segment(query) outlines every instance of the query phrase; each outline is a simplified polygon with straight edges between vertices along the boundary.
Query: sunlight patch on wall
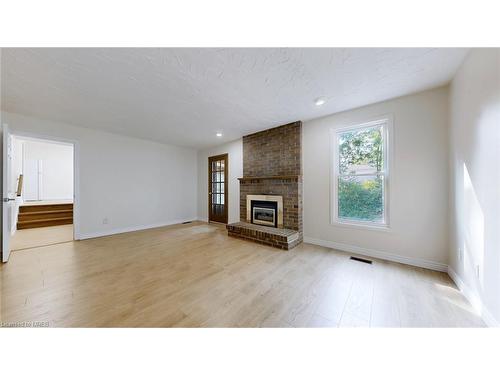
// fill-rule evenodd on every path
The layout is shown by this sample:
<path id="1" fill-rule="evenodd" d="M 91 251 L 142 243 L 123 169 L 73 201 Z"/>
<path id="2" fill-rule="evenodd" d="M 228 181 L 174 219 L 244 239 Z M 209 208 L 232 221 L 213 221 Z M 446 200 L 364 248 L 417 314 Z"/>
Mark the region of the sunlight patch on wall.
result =
<path id="1" fill-rule="evenodd" d="M 484 251 L 484 215 L 478 199 L 465 162 L 463 168 L 464 208 L 463 216 L 464 222 L 464 245 L 463 268 L 465 272 L 474 272 L 469 279 L 477 280 L 483 289 Z"/>

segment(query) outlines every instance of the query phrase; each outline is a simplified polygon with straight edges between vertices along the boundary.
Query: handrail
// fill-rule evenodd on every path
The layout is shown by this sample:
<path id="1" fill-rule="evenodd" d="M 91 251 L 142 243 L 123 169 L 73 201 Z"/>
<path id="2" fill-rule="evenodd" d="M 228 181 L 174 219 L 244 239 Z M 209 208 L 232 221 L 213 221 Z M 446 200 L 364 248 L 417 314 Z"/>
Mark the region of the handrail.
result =
<path id="1" fill-rule="evenodd" d="M 18 180 L 17 190 L 16 194 L 19 198 L 22 194 L 23 182 L 23 174 L 20 174 Z"/>

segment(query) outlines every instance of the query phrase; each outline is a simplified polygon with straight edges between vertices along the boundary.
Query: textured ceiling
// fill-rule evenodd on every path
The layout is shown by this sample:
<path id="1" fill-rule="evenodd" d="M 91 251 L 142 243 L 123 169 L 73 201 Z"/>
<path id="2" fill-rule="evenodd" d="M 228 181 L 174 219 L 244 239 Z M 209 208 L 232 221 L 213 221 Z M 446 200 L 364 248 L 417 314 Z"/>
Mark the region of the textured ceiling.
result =
<path id="1" fill-rule="evenodd" d="M 200 148 L 216 145 L 252 132 L 298 120 L 306 120 L 447 84 L 467 53 L 467 49 L 348 49 L 342 48 L 322 49 L 308 48 L 236 49 L 160 48 L 156 49 L 112 48 L 95 48 L 87 49 L 55 48 L 39 49 L 21 48 L 17 49 L 2 49 L 1 83 L 2 109 L 56 121 L 123 134 L 165 143 Z M 324 97 L 328 100 L 321 108 L 314 105 L 316 97 Z M 225 135 L 221 139 L 214 136 L 219 130 Z"/>

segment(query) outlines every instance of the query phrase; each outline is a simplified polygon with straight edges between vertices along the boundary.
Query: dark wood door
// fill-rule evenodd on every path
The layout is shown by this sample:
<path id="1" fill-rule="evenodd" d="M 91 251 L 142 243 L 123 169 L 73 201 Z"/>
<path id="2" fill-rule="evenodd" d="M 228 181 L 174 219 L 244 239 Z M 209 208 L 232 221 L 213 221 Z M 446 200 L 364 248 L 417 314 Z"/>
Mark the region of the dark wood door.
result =
<path id="1" fill-rule="evenodd" d="M 221 155 L 213 156 L 208 158 L 208 199 L 209 221 L 213 221 L 223 223 L 228 223 L 228 187 L 227 183 L 228 177 L 228 154 L 223 154 Z"/>

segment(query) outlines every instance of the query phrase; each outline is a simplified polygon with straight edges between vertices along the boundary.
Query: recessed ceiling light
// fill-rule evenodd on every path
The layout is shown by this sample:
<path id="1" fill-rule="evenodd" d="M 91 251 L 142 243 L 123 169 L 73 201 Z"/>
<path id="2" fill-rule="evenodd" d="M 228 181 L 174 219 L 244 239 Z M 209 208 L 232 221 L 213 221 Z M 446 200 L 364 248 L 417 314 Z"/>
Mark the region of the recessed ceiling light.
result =
<path id="1" fill-rule="evenodd" d="M 222 133 L 216 133 L 217 138 L 218 137 L 222 137 Z"/>
<path id="2" fill-rule="evenodd" d="M 324 104 L 326 101 L 326 99 L 321 97 L 319 98 L 317 98 L 314 102 L 316 106 L 320 106 Z"/>

